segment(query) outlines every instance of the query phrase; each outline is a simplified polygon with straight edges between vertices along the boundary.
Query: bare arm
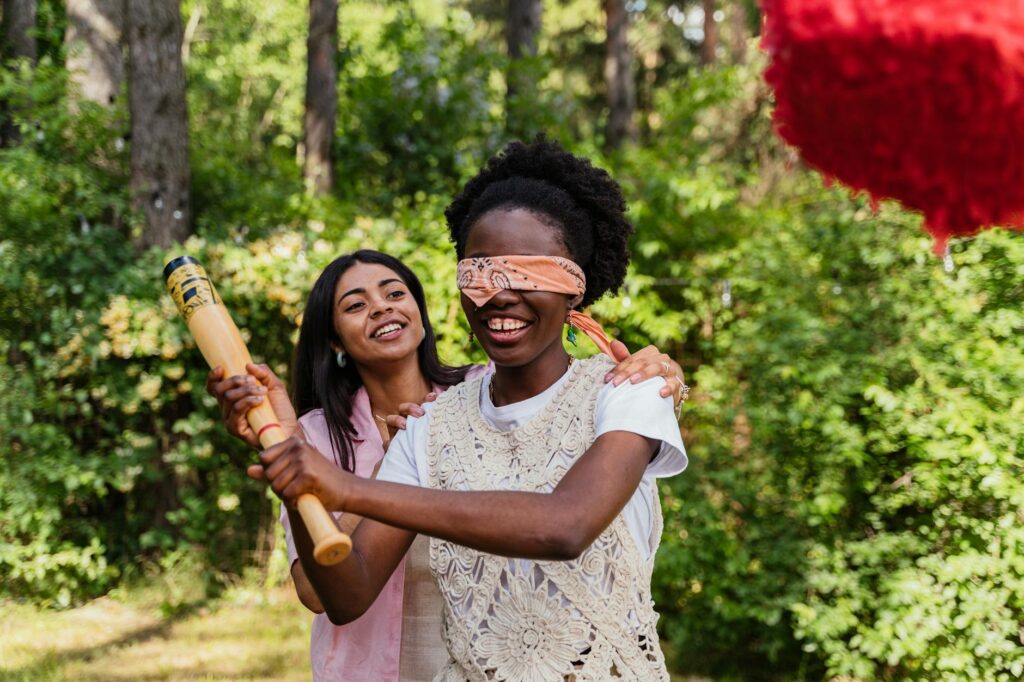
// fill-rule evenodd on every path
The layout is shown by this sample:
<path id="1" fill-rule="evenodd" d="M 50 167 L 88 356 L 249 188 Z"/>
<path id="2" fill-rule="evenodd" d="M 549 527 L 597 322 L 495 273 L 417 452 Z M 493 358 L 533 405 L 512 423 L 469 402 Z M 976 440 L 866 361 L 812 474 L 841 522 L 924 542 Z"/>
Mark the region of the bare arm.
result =
<path id="1" fill-rule="evenodd" d="M 300 558 L 292 562 L 290 571 L 298 598 L 303 605 L 315 614 L 323 613 L 325 610 L 317 592 L 317 588 L 312 584 L 306 574 Z M 347 535 L 351 536 L 363 518 L 353 513 L 346 513 L 336 522 L 339 529 Z M 301 519 L 291 518 L 293 514 L 289 513 L 289 527 L 293 528 L 297 520 L 301 524 Z"/>
<path id="2" fill-rule="evenodd" d="M 334 566 L 322 566 L 313 559 L 311 540 L 297 512 L 291 507 L 288 511 L 299 558 L 292 568 L 293 576 L 299 572 L 307 589 L 304 596 L 297 579 L 295 588 L 303 604 L 315 612 L 325 612 L 333 624 L 338 625 L 350 622 L 361 616 L 373 603 L 406 553 L 416 534 L 364 519 L 355 523 L 355 532 L 351 534 L 354 549 L 346 560 Z"/>
<path id="3" fill-rule="evenodd" d="M 493 554 L 545 560 L 564 560 L 576 557 L 599 536 L 631 498 L 658 443 L 630 432 L 616 431 L 601 435 L 550 493 L 490 491 L 470 492 L 443 491 L 357 478 L 329 466 L 315 450 L 295 438 L 261 452 L 263 472 L 277 494 L 291 506 L 301 493 L 315 493 L 329 508 L 351 511 L 381 523 L 362 524 L 354 537 L 354 554 L 367 558 L 384 547 L 364 547 L 360 540 L 369 525 L 373 537 L 387 539 L 377 527 L 385 524 L 447 540 Z M 345 571 L 354 570 L 351 559 L 341 565 Z M 379 569 L 382 561 L 375 559 Z"/>
<path id="4" fill-rule="evenodd" d="M 345 506 L 357 512 L 387 523 L 497 555 L 543 560 L 564 560 L 576 558 L 601 534 L 621 511 L 634 493 L 657 444 L 639 435 L 620 431 L 602 435 L 569 471 L 551 493 L 500 491 L 452 492 L 376 481 L 354 480 Z"/>

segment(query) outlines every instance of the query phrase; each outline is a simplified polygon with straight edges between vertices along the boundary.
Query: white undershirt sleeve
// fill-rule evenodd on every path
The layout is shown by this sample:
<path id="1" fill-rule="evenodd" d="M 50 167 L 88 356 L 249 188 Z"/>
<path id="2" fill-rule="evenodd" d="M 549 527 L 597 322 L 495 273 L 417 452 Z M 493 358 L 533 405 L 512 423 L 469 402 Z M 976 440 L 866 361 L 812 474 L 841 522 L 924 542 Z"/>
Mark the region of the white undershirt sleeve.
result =
<path id="1" fill-rule="evenodd" d="M 430 417 L 435 403 L 428 403 L 422 406 L 426 413 L 423 417 L 407 419 L 406 429 L 398 431 L 390 443 L 376 478 L 380 481 L 385 481 L 418 486 L 422 486 L 426 480 L 426 443 Z"/>
<path id="2" fill-rule="evenodd" d="M 662 398 L 658 393 L 665 384 L 665 380 L 659 376 L 637 384 L 626 382 L 616 387 L 607 383 L 599 393 L 595 416 L 596 438 L 611 431 L 624 431 L 634 433 L 661 442 L 660 448 L 646 469 L 645 476 L 666 477 L 681 473 L 686 467 L 688 462 L 671 397 Z"/>

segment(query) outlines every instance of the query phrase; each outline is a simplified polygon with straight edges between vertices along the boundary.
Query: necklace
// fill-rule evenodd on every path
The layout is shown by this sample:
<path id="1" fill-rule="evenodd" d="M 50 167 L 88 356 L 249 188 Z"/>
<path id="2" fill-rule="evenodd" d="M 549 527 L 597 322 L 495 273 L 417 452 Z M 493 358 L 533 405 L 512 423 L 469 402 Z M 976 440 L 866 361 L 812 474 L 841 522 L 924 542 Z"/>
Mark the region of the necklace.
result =
<path id="1" fill-rule="evenodd" d="M 386 451 L 390 441 L 390 434 L 386 420 L 377 413 L 373 412 L 373 416 L 383 425 L 383 430 L 381 434 L 382 438 L 382 443 Z M 378 427 L 378 431 L 382 431 L 380 427 Z"/>
<path id="2" fill-rule="evenodd" d="M 488 390 L 489 398 L 492 404 L 497 407 L 495 402 L 494 391 L 494 385 L 493 374 L 488 383 Z M 568 365 L 567 370 L 571 368 L 575 359 L 571 354 L 568 358 Z"/>

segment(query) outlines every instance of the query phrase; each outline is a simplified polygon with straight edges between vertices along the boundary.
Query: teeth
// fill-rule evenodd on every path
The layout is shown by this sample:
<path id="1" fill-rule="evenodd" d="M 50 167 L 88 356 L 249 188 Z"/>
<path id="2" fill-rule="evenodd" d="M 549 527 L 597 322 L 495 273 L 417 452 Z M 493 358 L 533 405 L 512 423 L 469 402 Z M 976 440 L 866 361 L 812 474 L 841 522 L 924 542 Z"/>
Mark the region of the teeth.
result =
<path id="1" fill-rule="evenodd" d="M 388 333 L 401 329 L 400 325 L 396 323 L 392 323 L 387 325 L 376 331 L 373 335 L 374 339 Z"/>
<path id="2" fill-rule="evenodd" d="M 492 318 L 487 321 L 488 326 L 491 330 L 498 331 L 511 331 L 520 329 L 529 325 L 527 323 L 521 320 L 506 318 Z"/>

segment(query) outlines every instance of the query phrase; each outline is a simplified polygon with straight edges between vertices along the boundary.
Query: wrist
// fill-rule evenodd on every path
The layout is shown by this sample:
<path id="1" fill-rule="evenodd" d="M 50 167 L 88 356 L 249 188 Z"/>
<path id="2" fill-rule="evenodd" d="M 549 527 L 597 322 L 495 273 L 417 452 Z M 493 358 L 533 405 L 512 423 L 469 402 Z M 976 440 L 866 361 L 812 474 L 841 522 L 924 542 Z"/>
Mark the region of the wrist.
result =
<path id="1" fill-rule="evenodd" d="M 339 482 L 337 498 L 334 502 L 332 511 L 348 513 L 353 513 L 357 498 L 361 495 L 361 484 L 366 481 L 352 473 L 342 472 Z"/>
<path id="2" fill-rule="evenodd" d="M 350 475 L 347 487 L 346 496 L 344 503 L 344 511 L 348 513 L 356 514 L 361 516 L 365 515 L 367 508 L 373 506 L 372 500 L 375 488 L 378 487 L 378 483 L 373 479 L 362 478 L 354 475 Z"/>

